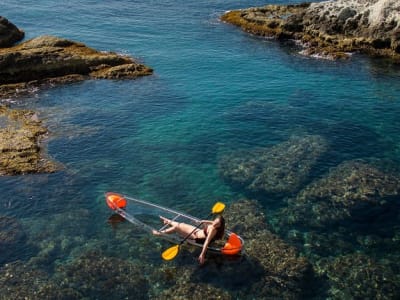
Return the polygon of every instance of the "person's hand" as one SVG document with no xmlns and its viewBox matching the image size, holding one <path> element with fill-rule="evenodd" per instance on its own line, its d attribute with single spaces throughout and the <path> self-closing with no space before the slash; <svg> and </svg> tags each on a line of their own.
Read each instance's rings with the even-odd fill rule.
<svg viewBox="0 0 400 300">
<path fill-rule="evenodd" d="M 203 265 L 205 261 L 205 254 L 201 253 L 198 259 L 200 265 Z"/>
</svg>

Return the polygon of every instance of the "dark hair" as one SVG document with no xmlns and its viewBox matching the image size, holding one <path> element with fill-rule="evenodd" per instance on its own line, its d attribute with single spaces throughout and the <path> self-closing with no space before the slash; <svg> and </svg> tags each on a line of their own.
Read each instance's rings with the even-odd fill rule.
<svg viewBox="0 0 400 300">
<path fill-rule="evenodd" d="M 222 239 L 224 237 L 225 229 L 225 220 L 222 215 L 218 215 L 220 216 L 217 216 L 217 218 L 220 218 L 220 225 L 217 229 L 217 231 L 214 237 L 214 239 Z"/>
</svg>

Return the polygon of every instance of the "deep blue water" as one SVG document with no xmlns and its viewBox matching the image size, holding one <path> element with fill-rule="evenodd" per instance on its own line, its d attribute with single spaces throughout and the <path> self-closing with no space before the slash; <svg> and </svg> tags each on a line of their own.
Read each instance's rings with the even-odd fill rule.
<svg viewBox="0 0 400 300">
<path fill-rule="evenodd" d="M 33 240 L 45 231 L 47 240 L 68 240 L 67 245 L 47 260 L 50 265 L 61 263 L 84 249 L 107 245 L 110 229 L 106 221 L 110 213 L 104 202 L 104 192 L 112 190 L 175 207 L 197 215 L 207 215 L 213 202 L 220 199 L 228 204 L 242 197 L 245 191 L 234 189 L 220 177 L 217 166 L 219 157 L 235 149 L 250 149 L 276 144 L 299 132 L 321 134 L 332 137 L 337 148 L 337 156 L 326 161 L 327 167 L 346 159 L 365 157 L 383 158 L 398 161 L 400 142 L 399 132 L 400 94 L 400 67 L 358 55 L 347 61 L 327 61 L 301 56 L 295 47 L 249 35 L 234 27 L 220 22 L 218 18 L 225 10 L 264 5 L 264 1 L 238 1 L 228 0 L 206 1 L 74 1 L 20 1 L 2 0 L 0 13 L 26 32 L 27 39 L 42 35 L 54 35 L 82 42 L 96 49 L 116 52 L 132 56 L 154 69 L 154 75 L 133 81 L 88 81 L 40 91 L 15 105 L 38 110 L 52 133 L 47 145 L 49 155 L 64 165 L 64 169 L 54 174 L 30 175 L 0 178 L 0 185 L 2 214 L 16 217 L 28 228 Z M 36 250 L 21 247 L 19 255 L 27 260 L 38 254 Z M 145 259 L 157 263 L 159 253 L 153 248 Z M 273 3 L 287 3 L 296 1 L 273 1 Z"/>
</svg>

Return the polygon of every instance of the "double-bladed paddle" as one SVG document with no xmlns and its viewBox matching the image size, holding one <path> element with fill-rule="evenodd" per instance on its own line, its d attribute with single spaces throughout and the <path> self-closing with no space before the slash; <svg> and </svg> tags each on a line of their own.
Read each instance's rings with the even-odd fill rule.
<svg viewBox="0 0 400 300">
<path fill-rule="evenodd" d="M 200 227 L 203 223 L 204 222 L 200 222 L 193 230 L 193 231 L 188 234 L 180 243 L 169 248 L 165 250 L 162 254 L 162 258 L 165 260 L 171 260 L 175 258 L 179 252 L 180 246 L 191 236 L 194 231 Z M 221 202 L 216 202 L 212 208 L 212 212 L 210 214 L 207 218 L 207 219 L 213 214 L 217 214 L 222 212 L 225 208 L 225 204 Z"/>
</svg>

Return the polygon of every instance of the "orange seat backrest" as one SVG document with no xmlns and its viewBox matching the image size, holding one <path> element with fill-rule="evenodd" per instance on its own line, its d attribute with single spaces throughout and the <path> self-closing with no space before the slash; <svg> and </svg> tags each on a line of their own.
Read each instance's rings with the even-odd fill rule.
<svg viewBox="0 0 400 300">
<path fill-rule="evenodd" d="M 126 199 L 122 196 L 118 194 L 112 193 L 107 193 L 106 196 L 106 201 L 108 206 L 113 210 L 117 209 L 118 208 L 122 209 L 126 208 L 127 204 L 127 203 Z"/>
<path fill-rule="evenodd" d="M 227 255 L 235 255 L 240 253 L 242 249 L 242 243 L 239 237 L 235 233 L 231 233 L 229 238 L 227 242 L 226 242 L 224 246 L 221 250 L 222 254 Z"/>
</svg>

